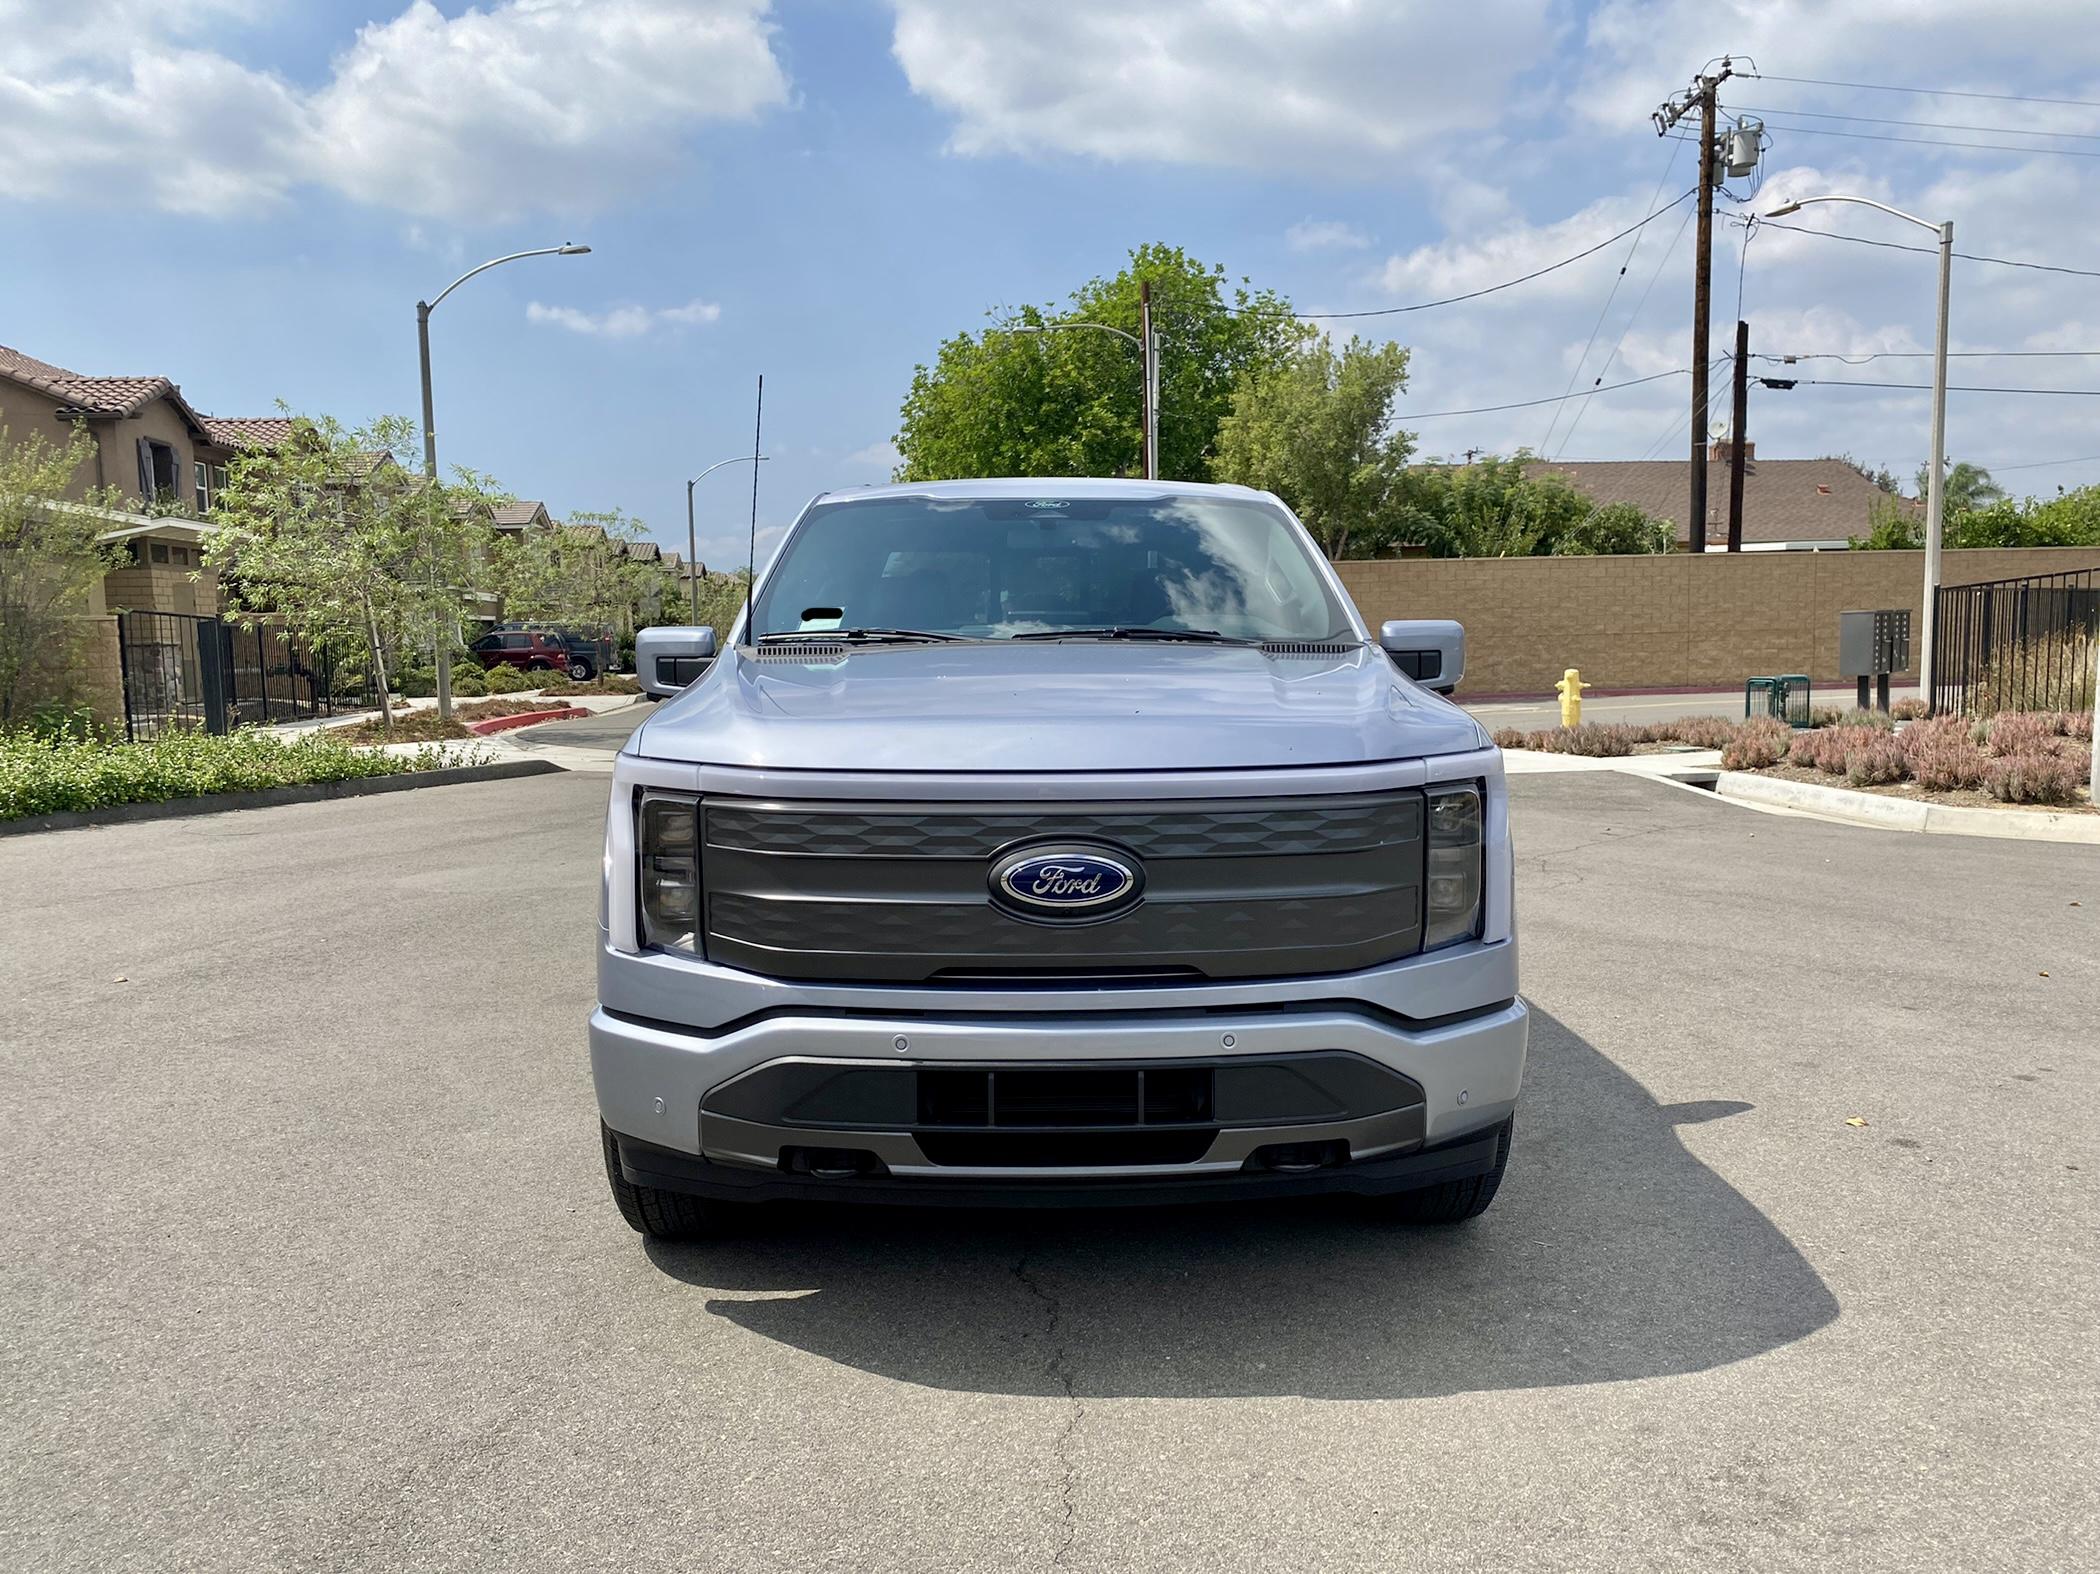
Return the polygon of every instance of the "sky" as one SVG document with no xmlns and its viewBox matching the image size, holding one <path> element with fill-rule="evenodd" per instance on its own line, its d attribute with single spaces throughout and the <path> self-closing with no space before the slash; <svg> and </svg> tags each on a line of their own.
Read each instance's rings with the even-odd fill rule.
<svg viewBox="0 0 2100 1574">
<path fill-rule="evenodd" d="M 1846 453 L 1909 478 L 1927 457 L 1929 395 L 1835 382 L 1930 382 L 1934 259 L 1859 241 L 1932 246 L 1931 234 L 1859 206 L 1810 206 L 1784 230 L 1738 221 L 1795 196 L 1848 192 L 1956 225 L 1957 251 L 2100 271 L 2100 38 L 2088 0 L 1980 5 L 1971 0 L 1468 0 L 487 0 L 475 6 L 426 0 L 0 0 L 0 343 L 89 374 L 166 374 L 212 415 L 417 413 L 415 303 L 487 257 L 574 240 L 591 255 L 520 260 L 469 281 L 432 316 L 439 454 L 555 511 L 622 508 L 682 549 L 686 477 L 751 447 L 755 378 L 767 379 L 760 555 L 814 492 L 886 479 L 912 367 L 1001 307 L 1054 302 L 1158 240 L 1286 294 L 1302 313 L 1387 311 L 1493 286 L 1593 248 L 1694 186 L 1692 148 L 1658 136 L 1650 113 L 1725 53 L 1747 74 L 1721 87 L 1723 114 L 1764 120 L 1759 173 L 1730 183 L 1715 229 L 1713 358 L 1731 349 L 1739 302 L 1755 354 L 1837 357 L 1754 369 L 1802 380 L 1792 391 L 1752 387 L 1748 430 L 1761 458 Z M 1399 417 L 1426 456 L 1528 448 L 1567 459 L 1681 457 L 1688 433 L 1692 234 L 1684 201 L 1621 240 L 1530 282 L 1451 306 L 1319 323 L 1412 348 Z M 1951 313 L 1955 385 L 2100 391 L 2100 352 L 2100 326 L 2100 278 L 1958 260 Z M 1954 392 L 1947 446 L 2024 494 L 2100 480 L 2100 397 Z M 741 563 L 751 505 L 748 470 L 724 468 L 699 484 L 700 556 L 716 569 Z"/>
</svg>

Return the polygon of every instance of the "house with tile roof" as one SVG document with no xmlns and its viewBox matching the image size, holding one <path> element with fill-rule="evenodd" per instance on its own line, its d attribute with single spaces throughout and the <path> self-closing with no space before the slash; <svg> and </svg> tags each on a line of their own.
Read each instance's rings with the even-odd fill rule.
<svg viewBox="0 0 2100 1574">
<path fill-rule="evenodd" d="M 1744 446 L 1743 548 L 1747 551 L 1844 550 L 1851 537 L 1868 535 L 1877 505 L 1919 509 L 1918 500 L 1887 494 L 1853 464 L 1840 458 L 1758 460 L 1752 441 Z M 1687 460 L 1575 461 L 1530 460 L 1525 467 L 1526 476 L 1556 475 L 1601 505 L 1630 503 L 1673 524 L 1679 551 L 1691 546 L 1687 518 L 1690 466 Z M 1706 549 L 1727 547 L 1732 447 L 1725 440 L 1708 445 Z"/>
</svg>

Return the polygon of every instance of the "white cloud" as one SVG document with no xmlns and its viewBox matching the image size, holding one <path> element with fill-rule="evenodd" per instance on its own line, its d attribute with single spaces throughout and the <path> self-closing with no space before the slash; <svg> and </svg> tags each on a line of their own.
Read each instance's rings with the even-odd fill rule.
<svg viewBox="0 0 2100 1574">
<path fill-rule="evenodd" d="M 949 146 L 960 154 L 1047 153 L 1356 176 L 1381 172 L 1381 164 L 1450 132 L 1492 128 L 1506 116 L 1505 89 L 1554 47 L 1551 0 L 1477 0 L 1463 7 L 1434 0 L 1155 0 L 1138 6 L 1123 0 L 896 0 L 893 51 L 914 91 L 956 116 Z"/>
<path fill-rule="evenodd" d="M 641 337 L 663 327 L 681 327 L 712 324 L 721 317 L 720 305 L 695 299 L 684 306 L 655 309 L 629 304 L 594 313 L 567 306 L 544 304 L 536 300 L 527 304 L 526 317 L 529 322 L 558 327 L 581 334 L 617 339 Z"/>
<path fill-rule="evenodd" d="M 863 484 L 869 481 L 887 481 L 896 467 L 902 462 L 903 456 L 892 441 L 885 439 L 870 444 L 846 456 L 846 466 L 859 477 L 843 484 Z"/>
<path fill-rule="evenodd" d="M 1368 247 L 1371 241 L 1359 228 L 1345 222 L 1304 220 L 1289 227 L 1285 235 L 1286 245 L 1292 252 L 1309 253 L 1330 250 L 1356 250 Z"/>
<path fill-rule="evenodd" d="M 427 0 L 361 29 L 332 62 L 327 81 L 310 90 L 206 48 L 182 47 L 207 25 L 261 11 L 263 0 L 183 0 L 169 8 L 121 0 L 84 25 L 72 7 L 0 0 L 0 197 L 138 200 L 141 180 L 155 205 L 177 212 L 233 213 L 281 199 L 300 185 L 318 184 L 375 206 L 457 221 L 503 221 L 530 211 L 578 213 L 638 188 L 675 164 L 692 132 L 709 122 L 748 119 L 787 100 L 787 83 L 772 52 L 767 0 L 508 0 L 448 17 Z"/>
</svg>

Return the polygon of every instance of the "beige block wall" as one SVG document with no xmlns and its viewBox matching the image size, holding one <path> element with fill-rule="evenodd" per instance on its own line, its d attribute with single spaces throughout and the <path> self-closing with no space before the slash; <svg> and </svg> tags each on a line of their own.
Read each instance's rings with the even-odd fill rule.
<svg viewBox="0 0 2100 1574">
<path fill-rule="evenodd" d="M 1335 566 L 1370 626 L 1392 618 L 1456 618 L 1466 627 L 1467 649 L 1462 695 L 1544 694 L 1570 665 L 1596 686 L 1736 688 L 1750 675 L 1808 673 L 1819 686 L 1838 686 L 1837 635 L 1841 610 L 1912 609 L 1914 657 L 1921 638 L 1922 552 L 1712 553 L 1645 556 L 1354 561 Z M 1943 555 L 1942 583 L 1962 584 L 2029 574 L 2100 567 L 2100 548 L 1958 550 Z"/>
<path fill-rule="evenodd" d="M 28 676 L 22 701 L 29 712 L 45 701 L 67 705 L 85 702 L 92 706 L 97 722 L 120 731 L 125 723 L 117 623 L 115 617 L 97 614 L 76 619 L 77 643 L 70 662 L 55 660 Z"/>
</svg>

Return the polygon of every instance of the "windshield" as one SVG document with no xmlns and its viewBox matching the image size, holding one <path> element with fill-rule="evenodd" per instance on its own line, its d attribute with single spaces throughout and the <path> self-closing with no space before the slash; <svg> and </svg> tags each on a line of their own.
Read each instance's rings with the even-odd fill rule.
<svg viewBox="0 0 2100 1574">
<path fill-rule="evenodd" d="M 752 626 L 759 638 L 864 630 L 974 638 L 1203 635 L 1258 641 L 1355 641 L 1358 636 L 1319 572 L 1302 535 L 1278 508 L 1256 502 L 1206 497 L 1061 498 L 1051 487 L 1041 497 L 973 499 L 902 495 L 817 505 L 801 520 L 757 600 Z"/>
</svg>

